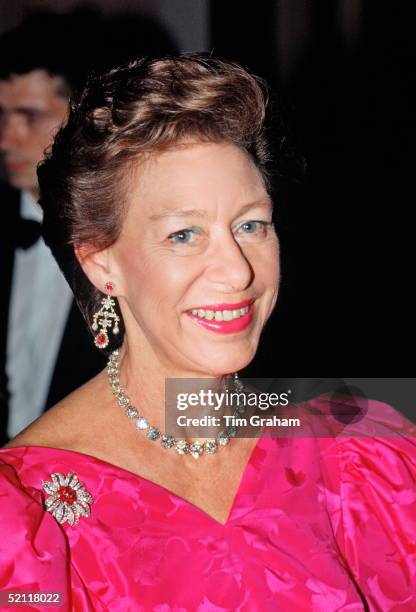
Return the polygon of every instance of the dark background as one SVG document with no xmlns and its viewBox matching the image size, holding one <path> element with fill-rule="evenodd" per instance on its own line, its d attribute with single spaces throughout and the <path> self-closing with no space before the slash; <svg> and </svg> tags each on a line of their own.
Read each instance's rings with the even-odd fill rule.
<svg viewBox="0 0 416 612">
<path fill-rule="evenodd" d="M 414 341 L 411 290 L 413 283 L 413 228 L 411 223 L 414 108 L 410 93 L 414 84 L 415 47 L 411 30 L 413 23 L 402 2 L 394 5 L 367 0 L 281 0 L 244 3 L 232 0 L 97 0 L 89 4 L 115 23 L 119 11 L 141 21 L 145 32 L 150 21 L 161 26 L 180 51 L 207 51 L 239 61 L 267 79 L 272 89 L 273 112 L 292 128 L 283 146 L 280 138 L 275 139 L 275 149 L 284 177 L 275 196 L 277 229 L 282 243 L 282 285 L 276 310 L 265 331 L 256 359 L 246 370 L 248 376 L 315 377 L 361 376 L 394 377 L 414 376 Z M 0 31 L 16 25 L 24 15 L 38 8 L 64 12 L 80 4 L 69 0 L 17 1 L 0 4 Z M 152 33 L 147 44 L 157 48 L 157 40 Z M 132 26 L 127 34 L 130 41 L 136 34 Z M 113 39 L 115 54 L 119 43 Z M 303 170 L 302 154 L 307 162 Z"/>
</svg>

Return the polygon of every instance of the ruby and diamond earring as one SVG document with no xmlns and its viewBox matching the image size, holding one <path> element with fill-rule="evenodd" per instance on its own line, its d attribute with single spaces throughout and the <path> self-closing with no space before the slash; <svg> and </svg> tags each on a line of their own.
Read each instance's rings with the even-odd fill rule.
<svg viewBox="0 0 416 612">
<path fill-rule="evenodd" d="M 101 308 L 94 314 L 92 328 L 95 331 L 99 330 L 94 339 L 94 343 L 98 348 L 103 349 L 107 347 L 109 343 L 108 330 L 112 328 L 113 334 L 117 335 L 119 332 L 119 327 L 118 325 L 120 318 L 114 310 L 115 300 L 111 297 L 111 293 L 114 289 L 114 284 L 110 281 L 106 282 L 104 287 L 107 294 L 108 295 L 101 300 Z"/>
</svg>

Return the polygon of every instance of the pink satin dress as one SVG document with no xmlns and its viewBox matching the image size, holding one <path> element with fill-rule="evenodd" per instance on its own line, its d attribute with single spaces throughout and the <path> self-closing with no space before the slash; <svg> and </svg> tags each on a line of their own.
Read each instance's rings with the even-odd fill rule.
<svg viewBox="0 0 416 612">
<path fill-rule="evenodd" d="M 0 591 L 63 592 L 64 602 L 60 607 L 33 606 L 27 610 L 195 612 L 303 612 L 370 611 L 408 612 L 416 610 L 416 426 L 387 404 L 371 400 L 368 418 L 376 423 L 377 438 L 354 434 L 336 437 L 274 438 L 267 427 L 255 445 L 244 471 L 227 520 L 223 525 L 199 508 L 161 486 L 88 454 L 46 447 L 28 446 L 0 450 Z M 51 482 L 52 473 L 75 474 L 91 498 L 89 517 L 81 515 L 77 524 L 61 523 L 44 506 L 49 495 L 43 488 L 42 481 Z"/>
</svg>

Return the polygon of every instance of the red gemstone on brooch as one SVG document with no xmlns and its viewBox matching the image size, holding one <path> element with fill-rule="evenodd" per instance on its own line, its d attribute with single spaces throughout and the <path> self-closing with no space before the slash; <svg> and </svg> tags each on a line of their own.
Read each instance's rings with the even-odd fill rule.
<svg viewBox="0 0 416 612">
<path fill-rule="evenodd" d="M 71 527 L 78 523 L 81 516 L 90 517 L 90 506 L 93 502 L 93 498 L 75 473 L 71 472 L 65 475 L 61 473 L 54 473 L 50 475 L 51 481 L 41 481 L 43 488 L 48 495 L 45 501 L 45 507 L 47 511 L 51 513 L 60 524 L 67 522 Z"/>
<path fill-rule="evenodd" d="M 70 487 L 68 486 L 64 486 L 59 489 L 56 494 L 62 502 L 66 502 L 70 504 L 73 504 L 77 499 L 76 491 Z"/>
</svg>

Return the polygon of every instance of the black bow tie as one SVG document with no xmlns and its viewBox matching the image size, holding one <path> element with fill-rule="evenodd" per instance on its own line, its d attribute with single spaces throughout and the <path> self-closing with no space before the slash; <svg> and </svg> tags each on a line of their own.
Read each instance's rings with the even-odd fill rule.
<svg viewBox="0 0 416 612">
<path fill-rule="evenodd" d="M 29 248 L 36 243 L 41 236 L 41 232 L 42 224 L 34 220 L 21 218 L 19 221 L 17 228 L 17 246 L 25 250 Z"/>
</svg>

